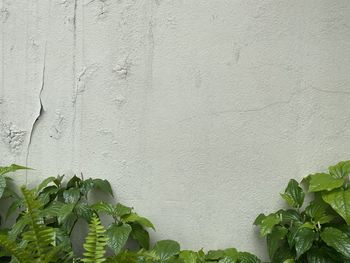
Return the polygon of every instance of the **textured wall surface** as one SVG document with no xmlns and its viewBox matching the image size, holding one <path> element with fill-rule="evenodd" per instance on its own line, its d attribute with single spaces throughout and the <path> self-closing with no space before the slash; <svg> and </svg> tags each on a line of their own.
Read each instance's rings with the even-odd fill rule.
<svg viewBox="0 0 350 263">
<path fill-rule="evenodd" d="M 185 248 L 214 248 L 232 246 L 264 255 L 264 242 L 259 243 L 252 222 L 259 212 L 268 212 L 282 204 L 277 197 L 290 177 L 301 178 L 311 172 L 318 171 L 338 160 L 350 158 L 350 2 L 346 0 L 315 0 L 301 1 L 279 0 L 75 0 L 2 0 L 0 4 L 1 51 L 0 100 L 0 162 L 25 164 L 38 169 L 20 177 L 20 181 L 31 183 L 47 176 L 70 171 L 110 179 L 119 199 L 153 220 L 158 229 L 153 238 L 171 238 L 180 240 Z"/>
</svg>

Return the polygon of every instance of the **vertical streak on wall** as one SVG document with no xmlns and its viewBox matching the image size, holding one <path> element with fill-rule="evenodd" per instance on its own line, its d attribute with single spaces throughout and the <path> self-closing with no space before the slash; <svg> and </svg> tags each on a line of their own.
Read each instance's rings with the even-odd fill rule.
<svg viewBox="0 0 350 263">
<path fill-rule="evenodd" d="M 4 103 L 3 102 L 3 99 L 5 87 L 5 61 L 4 63 L 5 57 L 5 49 L 4 44 L 5 46 L 4 35 L 4 25 L 6 21 L 5 19 L 7 18 L 3 17 L 3 12 L 5 12 L 5 5 L 4 0 L 2 0 L 1 13 L 1 19 L 0 23 L 2 23 L 1 28 L 1 80 L 0 99 L 0 104 Z M 4 113 L 3 107 L 0 107 L 0 119 L 3 119 Z"/>
</svg>

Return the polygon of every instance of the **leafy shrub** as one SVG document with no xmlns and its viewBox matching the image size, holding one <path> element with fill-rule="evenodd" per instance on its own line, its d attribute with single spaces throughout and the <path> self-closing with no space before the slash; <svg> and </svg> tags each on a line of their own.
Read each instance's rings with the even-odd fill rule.
<svg viewBox="0 0 350 263">
<path fill-rule="evenodd" d="M 254 224 L 259 226 L 261 235 L 266 238 L 270 258 L 272 262 L 350 262 L 350 192 L 349 185 L 350 161 L 345 161 L 329 167 L 328 172 L 312 174 L 303 179 L 301 183 L 299 183 L 293 179 L 289 181 L 287 188 L 281 195 L 291 208 L 275 212 L 268 215 L 260 214 L 256 219 Z M 309 203 L 304 205 L 305 197 L 308 197 Z M 304 191 L 302 187 L 304 185 L 308 192 Z"/>
<path fill-rule="evenodd" d="M 113 204 L 103 201 L 92 203 L 89 197 L 90 191 L 100 191 L 111 197 L 113 196 L 112 188 L 107 180 L 78 177 L 74 176 L 65 183 L 64 176 L 49 177 L 32 190 L 22 187 L 19 195 L 7 173 L 29 168 L 16 165 L 0 168 L 0 198 L 9 200 L 11 204 L 7 210 L 1 209 L 4 216 L 0 223 L 16 213 L 17 219 L 10 229 L 1 229 L 0 234 L 0 262 L 48 263 L 52 262 L 161 263 L 261 263 L 260 259 L 247 252 L 240 252 L 233 248 L 205 252 L 199 251 L 181 250 L 178 242 L 171 240 L 158 241 L 151 249 L 148 229 L 155 229 L 151 221 L 135 212 L 132 208 L 119 203 Z M 350 262 L 350 192 L 349 185 L 350 161 L 345 161 L 329 167 L 328 172 L 312 174 L 304 178 L 300 183 L 292 178 L 281 196 L 290 207 L 267 215 L 261 213 L 253 223 L 259 227 L 261 236 L 266 238 L 268 253 L 272 263 L 331 263 Z M 85 251 L 81 259 L 72 249 L 71 234 L 78 220 L 85 220 L 89 225 L 89 231 L 83 246 Z M 109 216 L 111 223 L 105 227 L 99 219 L 102 214 Z M 131 250 L 127 245 L 130 240 L 135 241 L 139 248 Z"/>
</svg>

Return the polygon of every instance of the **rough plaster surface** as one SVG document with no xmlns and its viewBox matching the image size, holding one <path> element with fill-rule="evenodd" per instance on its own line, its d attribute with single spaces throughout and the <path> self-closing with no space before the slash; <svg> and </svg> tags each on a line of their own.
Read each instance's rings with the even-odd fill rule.
<svg viewBox="0 0 350 263">
<path fill-rule="evenodd" d="M 350 2 L 346 0 L 310 1 L 268 0 L 212 0 L 208 1 L 190 0 L 2 0 L 0 8 L 1 47 L 0 106 L 1 164 L 16 163 L 30 165 L 38 170 L 27 174 L 28 184 L 48 176 L 69 171 L 110 179 L 120 201 L 133 206 L 141 213 L 152 219 L 157 227 L 155 238 L 172 238 L 181 241 L 185 248 L 215 248 L 231 246 L 265 255 L 263 242 L 259 242 L 251 222 L 259 212 L 268 212 L 281 205 L 277 197 L 290 177 L 299 178 L 341 159 L 349 159 L 350 139 Z M 24 183 L 27 179 L 24 174 L 19 180 Z"/>
</svg>

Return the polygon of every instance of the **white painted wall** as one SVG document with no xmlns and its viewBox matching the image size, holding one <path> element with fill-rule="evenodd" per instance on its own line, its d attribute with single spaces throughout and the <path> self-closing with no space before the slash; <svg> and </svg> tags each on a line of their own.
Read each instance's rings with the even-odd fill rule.
<svg viewBox="0 0 350 263">
<path fill-rule="evenodd" d="M 155 238 L 172 238 L 181 241 L 184 248 L 215 248 L 233 246 L 264 255 L 264 241 L 259 242 L 252 223 L 257 213 L 268 212 L 282 204 L 278 199 L 289 177 L 301 178 L 311 172 L 325 169 L 327 165 L 342 159 L 349 159 L 350 139 L 350 2 L 346 0 L 310 0 L 306 1 L 274 0 L 87 0 L 2 0 L 0 15 L 1 39 L 0 148 L 2 165 L 14 162 L 37 168 L 35 172 L 28 173 L 29 182 L 67 171 L 84 172 L 86 176 L 102 177 L 110 180 L 119 198 L 153 220 L 157 227 Z"/>
</svg>

